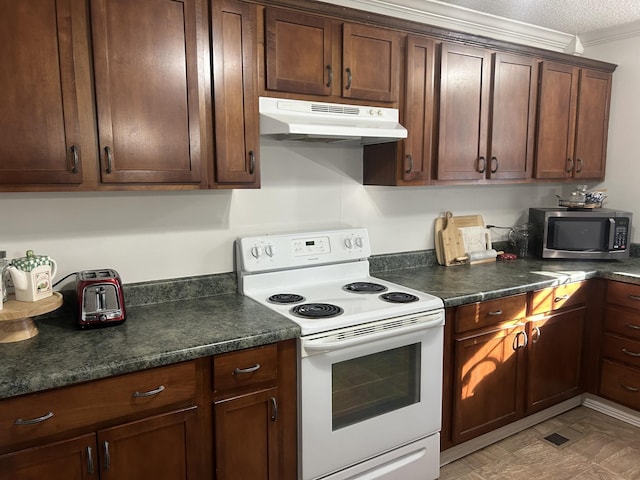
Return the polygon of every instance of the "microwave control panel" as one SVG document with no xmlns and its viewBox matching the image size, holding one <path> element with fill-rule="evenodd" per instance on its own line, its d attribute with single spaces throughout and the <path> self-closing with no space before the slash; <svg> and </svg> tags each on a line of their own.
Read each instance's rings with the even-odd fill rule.
<svg viewBox="0 0 640 480">
<path fill-rule="evenodd" d="M 614 237 L 613 245 L 611 247 L 612 250 L 623 250 L 627 248 L 629 233 L 629 220 L 626 218 L 615 218 Z"/>
</svg>

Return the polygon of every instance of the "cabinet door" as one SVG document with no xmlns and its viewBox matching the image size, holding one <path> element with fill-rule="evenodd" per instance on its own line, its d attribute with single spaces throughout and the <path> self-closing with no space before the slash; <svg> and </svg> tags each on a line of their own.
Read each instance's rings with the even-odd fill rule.
<svg viewBox="0 0 640 480">
<path fill-rule="evenodd" d="M 580 74 L 575 151 L 575 179 L 604 179 L 608 128 L 609 107 L 611 90 L 611 74 L 589 70 L 581 69 Z"/>
<path fill-rule="evenodd" d="M 196 480 L 198 475 L 197 460 L 197 450 L 200 443 L 197 433 L 197 407 L 161 415 L 103 430 L 98 432 L 98 445 L 100 452 L 100 480 L 136 480 L 140 479 L 169 480 Z"/>
<path fill-rule="evenodd" d="M 199 89 L 197 21 L 199 0 L 142 0 L 133 2 L 124 0 L 91 0 L 95 84 L 101 165 L 101 179 L 103 183 L 199 183 L 201 179 L 201 143 L 205 140 L 201 133 L 200 105 L 203 101 Z"/>
<path fill-rule="evenodd" d="M 473 180 L 484 179 L 489 165 L 486 157 L 489 111 L 491 60 L 490 54 L 486 50 L 456 45 L 442 44 L 440 90 L 440 119 L 437 176 L 438 180 Z"/>
<path fill-rule="evenodd" d="M 408 137 L 404 142 L 404 159 L 402 167 L 402 177 L 403 181 L 426 183 L 430 178 L 432 151 L 433 107 L 434 99 L 434 42 L 426 38 L 410 36 L 407 38 L 406 67 L 406 87 L 404 103 L 404 124 L 408 131 Z"/>
<path fill-rule="evenodd" d="M 77 37 L 86 18 L 82 0 L 25 0 L 0 2 L 0 98 L 0 184 L 73 184 L 82 182 L 82 172 L 76 73 L 80 55 L 74 52 L 74 44 L 84 40 Z"/>
<path fill-rule="evenodd" d="M 259 187 L 259 132 L 258 128 L 257 65 L 257 11 L 255 5 L 232 0 L 213 1 L 212 10 L 213 62 L 215 142 L 215 183 L 222 186 L 249 187 Z"/>
<path fill-rule="evenodd" d="M 266 89 L 317 95 L 330 95 L 333 78 L 333 67 L 331 59 L 331 21 L 327 18 L 266 7 L 265 13 L 265 38 L 266 76 Z"/>
<path fill-rule="evenodd" d="M 541 66 L 538 111 L 538 125 L 535 172 L 535 178 L 562 179 L 573 176 L 574 164 L 574 153 L 575 123 L 577 103 L 578 81 L 579 69 L 569 66 L 544 62 Z"/>
<path fill-rule="evenodd" d="M 12 480 L 83 480 L 98 479 L 98 458 L 96 452 L 96 443 L 95 434 L 89 434 L 69 440 L 31 448 L 0 456 L 0 475 L 3 479 Z"/>
<path fill-rule="evenodd" d="M 496 53 L 493 57 L 493 77 L 490 157 L 487 169 L 488 178 L 505 179 L 522 179 L 531 178 L 533 169 L 537 80 L 537 62 L 534 58 Z"/>
<path fill-rule="evenodd" d="M 583 336 L 585 322 L 586 308 L 582 307 L 577 309 L 567 311 L 536 319 L 531 319 L 528 324 L 528 334 L 529 338 L 528 351 L 527 399 L 526 414 L 541 410 L 580 393 L 581 367 Z"/>
<path fill-rule="evenodd" d="M 255 480 L 277 480 L 280 467 L 281 445 L 277 404 L 278 394 L 277 387 L 215 403 L 216 480 L 250 479 Z"/>
<path fill-rule="evenodd" d="M 454 352 L 454 369 L 452 421 L 452 439 L 456 444 L 470 439 L 516 420 L 522 416 L 524 393 L 523 373 L 524 363 L 523 351 L 526 344 L 526 337 L 523 326 L 505 328 L 497 331 L 462 338 L 455 341 Z"/>
<path fill-rule="evenodd" d="M 345 23 L 343 27 L 343 74 L 342 97 L 380 102 L 397 102 L 399 97 L 400 53 L 400 47 L 401 37 L 399 33 L 381 28 Z"/>
</svg>

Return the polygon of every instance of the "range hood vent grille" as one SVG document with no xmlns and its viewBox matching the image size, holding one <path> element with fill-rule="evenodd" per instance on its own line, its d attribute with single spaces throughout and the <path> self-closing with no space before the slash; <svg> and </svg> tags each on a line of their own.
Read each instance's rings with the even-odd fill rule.
<svg viewBox="0 0 640 480">
<path fill-rule="evenodd" d="M 359 115 L 360 111 L 360 108 L 352 106 L 346 106 L 331 104 L 315 103 L 311 103 L 311 111 L 313 112 L 328 113 L 344 115 Z"/>
</svg>

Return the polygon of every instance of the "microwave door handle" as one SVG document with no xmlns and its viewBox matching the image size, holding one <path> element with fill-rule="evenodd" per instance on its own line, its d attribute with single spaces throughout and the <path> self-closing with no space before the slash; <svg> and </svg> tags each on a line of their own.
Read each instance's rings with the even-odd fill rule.
<svg viewBox="0 0 640 480">
<path fill-rule="evenodd" d="M 610 228 L 609 234 L 609 238 L 608 249 L 610 252 L 613 248 L 615 239 L 615 223 L 616 223 L 614 218 L 610 217 L 609 220 L 609 230 Z"/>
</svg>

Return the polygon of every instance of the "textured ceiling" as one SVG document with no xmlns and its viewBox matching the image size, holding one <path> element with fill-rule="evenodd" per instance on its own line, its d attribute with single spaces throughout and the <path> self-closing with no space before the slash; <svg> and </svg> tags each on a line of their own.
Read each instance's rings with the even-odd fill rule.
<svg viewBox="0 0 640 480">
<path fill-rule="evenodd" d="M 551 29 L 570 34 L 576 35 L 633 22 L 640 21 L 640 0 L 446 0 L 438 3 L 450 4 L 489 14 Z"/>
</svg>

